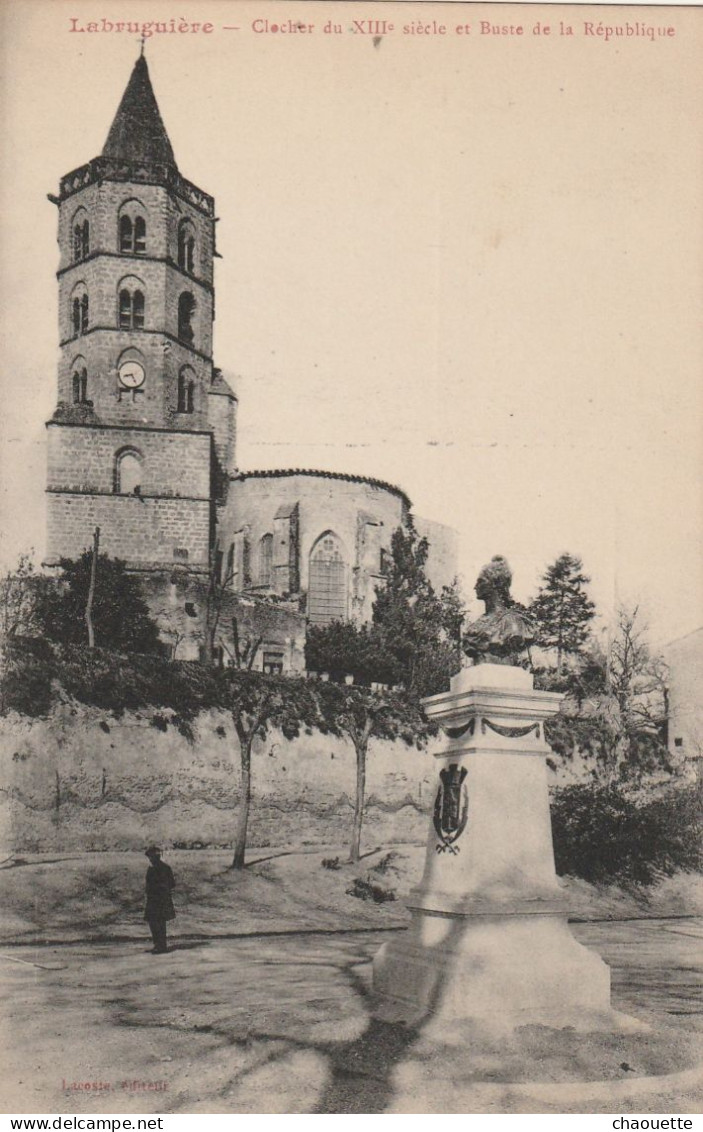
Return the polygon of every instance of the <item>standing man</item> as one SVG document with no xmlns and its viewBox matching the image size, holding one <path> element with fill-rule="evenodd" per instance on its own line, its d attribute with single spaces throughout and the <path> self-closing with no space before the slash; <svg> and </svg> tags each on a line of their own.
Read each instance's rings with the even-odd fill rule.
<svg viewBox="0 0 703 1132">
<path fill-rule="evenodd" d="M 176 885 L 171 867 L 161 861 L 161 849 L 151 845 L 146 851 L 146 855 L 150 862 L 146 875 L 146 906 L 144 918 L 149 924 L 154 944 L 151 954 L 163 954 L 167 952 L 167 936 L 166 921 L 176 918 L 171 894 Z"/>
</svg>

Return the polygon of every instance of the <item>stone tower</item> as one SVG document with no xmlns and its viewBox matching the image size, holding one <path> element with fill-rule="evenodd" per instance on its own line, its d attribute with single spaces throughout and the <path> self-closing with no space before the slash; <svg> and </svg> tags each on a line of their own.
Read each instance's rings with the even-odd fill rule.
<svg viewBox="0 0 703 1132">
<path fill-rule="evenodd" d="M 101 550 L 126 560 L 132 569 L 164 569 L 177 563 L 193 571 L 206 571 L 215 536 L 216 513 L 234 464 L 236 398 L 212 363 L 212 336 L 214 313 L 213 261 L 215 254 L 214 199 L 181 176 L 155 99 L 145 58 L 138 58 L 100 156 L 62 178 L 58 197 L 49 197 L 59 208 L 59 324 L 60 350 L 57 411 L 48 423 L 48 563 L 77 555 L 90 544 L 96 524 L 101 527 Z"/>
</svg>

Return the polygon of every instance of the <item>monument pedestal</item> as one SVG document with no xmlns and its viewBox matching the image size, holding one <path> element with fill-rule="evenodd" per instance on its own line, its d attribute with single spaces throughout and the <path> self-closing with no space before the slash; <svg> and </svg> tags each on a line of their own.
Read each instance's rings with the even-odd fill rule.
<svg viewBox="0 0 703 1132">
<path fill-rule="evenodd" d="M 567 911 L 554 866 L 545 758 L 550 750 L 544 738 L 544 720 L 558 711 L 561 695 L 535 691 L 530 673 L 513 666 L 484 664 L 463 670 L 452 680 L 451 692 L 424 700 L 425 713 L 439 722 L 447 740 L 438 756 L 437 792 L 430 827 L 424 876 L 407 901 L 413 918 L 407 931 L 382 947 L 373 962 L 378 1018 L 423 1026 L 423 1032 L 449 1040 L 461 1032 L 463 1022 L 482 1023 L 491 1028 L 534 1023 L 560 1027 L 613 1028 L 619 1020 L 610 1007 L 610 973 L 606 963 L 575 940 L 568 927 Z"/>
</svg>

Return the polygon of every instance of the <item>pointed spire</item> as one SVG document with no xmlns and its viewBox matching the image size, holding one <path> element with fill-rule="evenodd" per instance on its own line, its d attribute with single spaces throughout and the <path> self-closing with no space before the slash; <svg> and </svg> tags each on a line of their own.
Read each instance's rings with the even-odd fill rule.
<svg viewBox="0 0 703 1132">
<path fill-rule="evenodd" d="M 111 127 L 102 153 L 103 157 L 148 164 L 166 164 L 176 167 L 174 154 L 160 114 L 150 79 L 146 58 L 141 53 L 136 62 Z"/>
</svg>

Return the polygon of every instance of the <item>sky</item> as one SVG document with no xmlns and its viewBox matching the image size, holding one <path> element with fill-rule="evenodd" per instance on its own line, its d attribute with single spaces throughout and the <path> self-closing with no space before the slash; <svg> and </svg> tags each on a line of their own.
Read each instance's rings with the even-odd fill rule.
<svg viewBox="0 0 703 1132">
<path fill-rule="evenodd" d="M 152 35 L 145 48 L 154 87 L 181 173 L 215 197 L 217 217 L 215 359 L 239 395 L 239 467 L 309 467 L 379 477 L 404 487 L 419 514 L 459 530 L 459 569 L 469 599 L 479 568 L 495 553 L 506 554 L 514 570 L 514 596 L 529 600 L 546 565 L 564 550 L 581 556 L 604 619 L 618 602 L 640 603 L 656 645 L 681 636 L 702 624 L 701 394 L 703 265 L 702 9 L 583 8 L 189 0 L 175 21 L 210 22 L 214 30 Z M 169 21 L 176 9 L 160 1 L 32 0 L 2 7 L 2 320 L 5 392 L 2 419 L 2 567 L 10 566 L 24 550 L 44 551 L 45 423 L 56 405 L 56 210 L 47 200 L 62 175 L 99 154 L 140 46 L 136 33 L 70 31 L 91 21 Z M 607 38 L 585 28 L 639 22 L 655 29 L 674 27 L 674 35 Z M 378 38 L 351 29 L 369 18 L 395 24 Z M 314 25 L 313 32 L 256 31 L 291 20 Z M 523 28 L 523 34 L 480 33 L 482 22 Z M 445 26 L 446 33 L 404 33 L 418 22 Z M 324 33 L 328 21 L 343 33 Z"/>
</svg>

